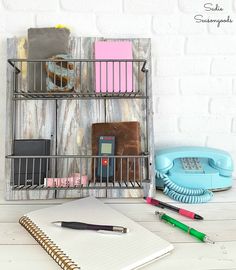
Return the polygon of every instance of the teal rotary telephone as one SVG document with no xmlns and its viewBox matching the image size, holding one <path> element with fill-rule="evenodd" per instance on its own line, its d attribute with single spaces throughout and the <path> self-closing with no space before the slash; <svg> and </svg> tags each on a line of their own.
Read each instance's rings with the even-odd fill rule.
<svg viewBox="0 0 236 270">
<path fill-rule="evenodd" d="M 175 147 L 177 148 L 164 149 L 156 152 L 155 160 L 156 176 L 156 187 L 159 188 L 164 189 L 164 193 L 172 198 L 183 202 L 194 203 L 204 202 L 212 198 L 212 192 L 208 191 L 209 190 L 215 191 L 229 189 L 232 185 L 233 162 L 229 154 L 224 151 L 216 149 L 203 147 Z"/>
</svg>

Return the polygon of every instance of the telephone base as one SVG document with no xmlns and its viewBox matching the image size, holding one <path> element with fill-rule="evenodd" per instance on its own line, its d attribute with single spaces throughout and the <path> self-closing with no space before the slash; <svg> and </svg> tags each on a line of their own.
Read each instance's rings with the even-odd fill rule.
<svg viewBox="0 0 236 270">
<path fill-rule="evenodd" d="M 219 192 L 228 190 L 232 188 L 232 186 L 228 186 L 230 187 L 220 188 L 208 189 L 213 192 Z M 156 190 L 163 191 L 164 189 L 164 187 L 162 187 L 156 186 Z"/>
</svg>

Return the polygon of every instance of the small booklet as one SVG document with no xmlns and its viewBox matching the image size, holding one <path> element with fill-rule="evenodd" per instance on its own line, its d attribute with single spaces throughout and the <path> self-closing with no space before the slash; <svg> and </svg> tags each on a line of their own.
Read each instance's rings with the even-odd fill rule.
<svg viewBox="0 0 236 270">
<path fill-rule="evenodd" d="M 64 204 L 30 212 L 20 218 L 20 223 L 37 241 L 54 260 L 60 265 L 62 269 L 73 270 L 77 269 L 88 270 L 128 270 L 135 269 L 153 261 L 169 253 L 174 248 L 171 244 L 157 236 L 122 214 L 101 202 L 101 201 L 92 197 L 88 197 L 70 202 Z M 108 233 L 90 230 L 78 230 L 59 227 L 51 223 L 55 221 L 75 221 L 93 224 L 120 226 L 128 228 L 129 232 L 120 234 L 114 233 Z"/>
<path fill-rule="evenodd" d="M 94 46 L 95 54 L 95 59 L 105 61 L 98 61 L 95 63 L 96 79 L 96 92 L 117 92 L 122 92 L 122 93 L 134 91 L 133 72 L 133 65 L 132 58 L 133 60 L 132 51 L 132 41 L 117 41 L 96 41 Z"/>
<path fill-rule="evenodd" d="M 115 175 L 112 180 L 121 182 L 125 180 L 126 182 L 133 181 L 138 181 L 142 180 L 141 177 L 141 144 L 140 127 L 140 123 L 136 121 L 128 121 L 124 122 L 119 122 L 97 123 L 92 123 L 92 155 L 98 155 L 99 151 L 98 146 L 99 136 L 115 136 L 115 155 L 120 156 L 137 156 L 137 158 L 130 158 L 129 160 L 125 158 L 117 158 L 115 161 Z M 92 164 L 92 173 L 94 170 L 93 165 L 94 161 Z"/>
</svg>

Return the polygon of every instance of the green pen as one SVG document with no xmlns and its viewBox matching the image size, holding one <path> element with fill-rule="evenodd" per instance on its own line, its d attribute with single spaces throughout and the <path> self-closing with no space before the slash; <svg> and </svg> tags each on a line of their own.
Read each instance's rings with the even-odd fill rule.
<svg viewBox="0 0 236 270">
<path fill-rule="evenodd" d="M 205 234 L 194 229 L 184 224 L 169 216 L 162 212 L 156 211 L 154 212 L 156 213 L 154 214 L 159 215 L 160 220 L 163 220 L 172 225 L 177 227 L 181 229 L 187 233 L 197 238 L 203 242 L 211 243 L 214 244 L 215 242 L 209 239 L 209 237 Z"/>
</svg>

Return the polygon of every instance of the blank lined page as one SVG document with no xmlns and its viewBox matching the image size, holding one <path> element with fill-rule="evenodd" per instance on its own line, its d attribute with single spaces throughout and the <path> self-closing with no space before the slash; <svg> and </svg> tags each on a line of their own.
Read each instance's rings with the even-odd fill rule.
<svg viewBox="0 0 236 270">
<path fill-rule="evenodd" d="M 88 197 L 60 205 L 51 207 L 44 209 L 31 212 L 26 214 L 57 246 L 63 250 L 66 255 L 80 266 L 82 270 L 123 270 L 134 269 L 142 265 L 158 258 L 172 250 L 173 246 L 168 242 L 147 230 L 127 217 L 96 199 L 92 197 Z M 53 221 L 76 221 L 95 224 L 101 224 L 127 227 L 130 231 L 125 234 L 110 233 L 87 230 L 76 230 L 58 227 L 52 224 Z"/>
</svg>

